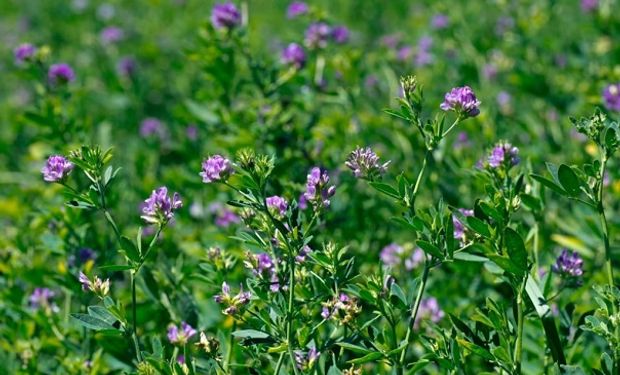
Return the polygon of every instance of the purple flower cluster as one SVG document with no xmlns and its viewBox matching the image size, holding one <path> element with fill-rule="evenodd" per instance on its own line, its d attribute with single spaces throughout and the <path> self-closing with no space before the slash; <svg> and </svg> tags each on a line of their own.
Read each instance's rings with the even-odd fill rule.
<svg viewBox="0 0 620 375">
<path fill-rule="evenodd" d="M 424 261 L 424 252 L 419 248 L 415 248 L 411 253 L 411 250 L 407 251 L 405 248 L 395 243 L 393 243 L 386 246 L 381 250 L 380 257 L 381 260 L 386 267 L 396 267 L 402 265 L 404 260 L 405 269 L 408 271 L 412 270 Z"/>
<path fill-rule="evenodd" d="M 329 177 L 326 171 L 322 171 L 320 167 L 313 167 L 307 177 L 306 190 L 304 194 L 307 201 L 311 203 L 316 207 L 330 207 L 330 199 L 335 193 L 335 186 L 328 186 L 329 182 Z"/>
<path fill-rule="evenodd" d="M 425 320 L 429 320 L 434 323 L 438 323 L 445 315 L 439 306 L 437 299 L 433 297 L 429 297 L 429 298 L 422 300 L 420 304 L 418 313 L 415 320 L 414 325 L 416 329 L 420 326 L 421 322 Z"/>
<path fill-rule="evenodd" d="M 352 321 L 361 311 L 361 309 L 354 298 L 350 298 L 347 294 L 341 293 L 328 302 L 324 302 L 321 313 L 321 317 L 324 319 L 332 319 L 340 321 L 342 324 L 346 324 Z"/>
<path fill-rule="evenodd" d="M 494 168 L 498 168 L 503 165 L 509 168 L 517 165 L 520 160 L 518 156 L 519 150 L 518 148 L 513 146 L 509 143 L 501 142 L 495 146 L 488 157 L 488 163 L 489 167 Z"/>
<path fill-rule="evenodd" d="M 281 54 L 281 59 L 283 63 L 289 65 L 293 66 L 298 69 L 300 69 L 305 65 L 306 59 L 306 55 L 304 50 L 302 46 L 296 43 L 291 43 L 286 46 L 283 50 Z"/>
<path fill-rule="evenodd" d="M 456 215 L 453 215 L 454 238 L 459 240 L 462 245 L 465 241 L 466 229 L 464 225 Z M 465 209 L 459 209 L 459 211 L 462 215 L 466 217 L 474 215 L 474 211 Z"/>
<path fill-rule="evenodd" d="M 100 33 L 100 39 L 103 44 L 112 44 L 116 43 L 120 41 L 124 38 L 124 32 L 121 28 L 114 26 L 110 26 L 103 29 Z"/>
<path fill-rule="evenodd" d="M 72 68 L 68 64 L 64 63 L 57 63 L 59 64 L 54 64 L 49 67 L 48 74 L 48 79 L 50 83 L 55 85 L 58 84 L 67 83 L 73 81 L 75 78 L 75 74 Z"/>
<path fill-rule="evenodd" d="M 245 305 L 249 303 L 251 296 L 251 292 L 243 292 L 243 288 L 241 286 L 239 293 L 234 296 L 230 294 L 230 287 L 225 281 L 222 286 L 221 294 L 215 295 L 214 300 L 215 302 L 226 306 L 224 310 L 223 309 L 223 314 L 228 315 L 234 315 L 238 313 Z"/>
<path fill-rule="evenodd" d="M 233 29 L 241 24 L 241 14 L 235 5 L 231 2 L 225 2 L 227 3 L 217 4 L 213 6 L 211 16 L 211 22 L 215 29 Z"/>
<path fill-rule="evenodd" d="M 216 226 L 223 228 L 226 228 L 232 225 L 240 222 L 241 220 L 238 215 L 237 215 L 232 211 L 228 209 L 224 208 L 219 210 L 216 216 L 215 221 Z"/>
<path fill-rule="evenodd" d="M 614 83 L 616 84 L 611 84 L 606 87 L 603 92 L 603 97 L 605 105 L 609 110 L 617 111 L 620 112 L 620 83 Z"/>
<path fill-rule="evenodd" d="M 441 109 L 445 111 L 455 111 L 459 116 L 466 117 L 476 117 L 480 112 L 479 107 L 481 103 L 476 97 L 472 90 L 468 85 L 463 87 L 458 87 L 454 88 L 449 92 L 445 94 L 444 102 L 440 106 Z"/>
<path fill-rule="evenodd" d="M 306 371 L 312 368 L 317 360 L 319 358 L 320 354 L 315 347 L 311 347 L 306 354 L 300 351 L 295 351 L 295 358 L 296 366 L 299 370 Z"/>
<path fill-rule="evenodd" d="M 430 36 L 425 36 L 420 38 L 414 60 L 414 64 L 419 67 L 425 66 L 430 64 L 433 60 L 432 54 L 431 54 L 430 50 L 432 46 L 433 40 Z"/>
<path fill-rule="evenodd" d="M 62 181 L 70 174 L 74 167 L 74 164 L 68 161 L 65 157 L 58 155 L 53 155 L 48 158 L 46 164 L 41 171 L 44 180 L 50 182 L 58 182 Z"/>
<path fill-rule="evenodd" d="M 294 1 L 288 6 L 287 11 L 287 18 L 292 19 L 307 13 L 309 10 L 309 8 L 307 4 L 303 2 L 299 1 Z"/>
<path fill-rule="evenodd" d="M 51 301 L 54 296 L 55 298 L 55 293 L 51 290 L 47 288 L 35 288 L 35 289 L 29 298 L 30 307 L 36 310 L 42 309 L 49 313 L 52 312 L 58 312 L 59 310 L 58 306 Z"/>
<path fill-rule="evenodd" d="M 312 24 L 305 30 L 305 43 L 307 47 L 312 49 L 321 48 L 325 48 L 331 35 L 331 29 L 329 25 L 323 22 L 317 22 Z"/>
<path fill-rule="evenodd" d="M 182 322 L 180 328 L 174 325 L 170 325 L 167 332 L 167 337 L 171 344 L 175 344 L 181 346 L 186 345 L 190 338 L 194 336 L 197 332 L 195 329 L 185 322 Z"/>
<path fill-rule="evenodd" d="M 122 57 L 118 62 L 116 66 L 117 71 L 119 75 L 126 77 L 129 77 L 134 75 L 136 71 L 137 65 L 137 64 L 134 58 L 130 57 Z"/>
<path fill-rule="evenodd" d="M 306 259 L 306 258 L 312 251 L 312 250 L 308 245 L 304 245 L 295 258 L 298 263 L 303 263 Z"/>
<path fill-rule="evenodd" d="M 281 216 L 285 215 L 288 208 L 288 204 L 286 200 L 283 198 L 279 196 L 270 196 L 272 197 L 267 197 L 266 200 L 267 209 L 274 211 L 277 215 Z"/>
<path fill-rule="evenodd" d="M 163 124 L 158 118 L 148 117 L 141 121 L 140 126 L 140 135 L 145 138 L 152 136 L 157 136 L 162 140 L 166 138 L 166 132 L 165 128 Z"/>
<path fill-rule="evenodd" d="M 269 290 L 274 293 L 278 292 L 280 289 L 280 283 L 276 271 L 275 262 L 268 253 L 253 254 L 247 251 L 246 255 L 246 259 L 244 262 L 245 267 L 251 270 L 253 275 L 269 281 Z"/>
<path fill-rule="evenodd" d="M 225 158 L 220 155 L 214 155 L 202 162 L 202 172 L 199 174 L 202 178 L 204 183 L 209 183 L 221 181 L 226 181 L 230 175 L 234 173 L 233 165 L 229 160 Z"/>
<path fill-rule="evenodd" d="M 337 26 L 332 29 L 332 37 L 335 43 L 340 44 L 344 44 L 348 42 L 350 36 L 350 32 L 349 30 L 346 26 L 340 25 L 341 26 Z"/>
<path fill-rule="evenodd" d="M 149 223 L 164 225 L 173 218 L 174 212 L 182 206 L 182 202 L 178 193 L 175 192 L 172 196 L 168 195 L 168 187 L 162 186 L 152 192 L 151 196 L 145 200 L 142 210 L 143 215 L 141 217 Z"/>
<path fill-rule="evenodd" d="M 573 278 L 577 278 L 583 276 L 583 260 L 577 252 L 571 252 L 566 249 L 564 249 L 556 260 L 556 263 L 552 267 L 553 272 L 557 273 L 564 277 Z"/>
<path fill-rule="evenodd" d="M 431 24 L 432 28 L 438 30 L 447 28 L 449 25 L 449 19 L 447 15 L 443 14 L 440 13 L 433 16 L 431 20 Z"/>
<path fill-rule="evenodd" d="M 355 177 L 360 178 L 371 179 L 377 176 L 381 176 L 386 172 L 387 168 L 391 161 L 388 161 L 382 164 L 379 163 L 379 158 L 373 150 L 369 147 L 363 148 L 358 147 L 353 151 L 351 152 L 345 163 L 346 166 L 353 171 Z"/>
<path fill-rule="evenodd" d="M 29 43 L 23 43 L 18 46 L 14 49 L 14 53 L 15 63 L 22 64 L 26 62 L 31 60 L 37 52 L 37 48 L 33 45 Z"/>
<path fill-rule="evenodd" d="M 580 5 L 583 12 L 592 12 L 597 9 L 599 5 L 599 1 L 597 0 L 581 0 L 581 1 Z"/>
</svg>

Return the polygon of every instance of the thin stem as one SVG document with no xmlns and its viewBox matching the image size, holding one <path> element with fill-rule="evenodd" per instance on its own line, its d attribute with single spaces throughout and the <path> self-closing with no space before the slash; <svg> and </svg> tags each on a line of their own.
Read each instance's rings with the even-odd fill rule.
<svg viewBox="0 0 620 375">
<path fill-rule="evenodd" d="M 236 322 L 234 322 L 233 325 L 229 339 L 227 350 L 226 359 L 226 361 L 224 365 L 224 370 L 227 374 L 229 372 L 230 366 L 232 362 L 233 352 L 234 338 L 232 334 L 236 329 Z"/>
<path fill-rule="evenodd" d="M 279 357 L 274 373 L 274 375 L 279 375 L 281 367 L 282 366 L 285 355 L 285 352 L 282 352 Z"/>
<path fill-rule="evenodd" d="M 151 251 L 162 230 L 163 230 L 163 225 L 159 225 L 155 235 L 154 236 L 151 241 L 144 255 L 143 255 L 135 269 L 135 273 L 137 274 L 143 265 Z"/>
<path fill-rule="evenodd" d="M 521 374 L 522 348 L 522 343 L 524 323 L 523 298 L 523 293 L 524 289 L 527 279 L 528 275 L 526 274 L 522 283 L 517 293 L 517 298 L 516 302 L 517 306 L 517 337 L 515 343 L 514 357 L 515 369 L 515 374 Z"/>
<path fill-rule="evenodd" d="M 135 348 L 136 354 L 137 362 L 141 362 L 141 356 L 138 338 L 137 334 L 136 301 L 136 284 L 135 273 L 130 271 L 131 279 L 132 303 L 132 336 Z"/>
<path fill-rule="evenodd" d="M 427 260 L 425 260 L 425 263 L 421 281 L 414 304 L 411 309 L 411 314 L 409 323 L 405 338 L 405 341 L 408 345 L 402 350 L 398 364 L 398 373 L 403 375 L 404 371 L 404 362 L 406 355 L 408 347 L 411 341 L 411 337 L 415 323 L 422 297 L 424 293 L 425 289 L 430 268 Z"/>
<path fill-rule="evenodd" d="M 461 116 L 458 116 L 457 118 L 449 128 L 442 134 L 442 138 L 443 138 L 449 134 L 452 129 L 461 122 L 462 119 Z"/>
<path fill-rule="evenodd" d="M 294 262 L 294 258 L 290 252 L 291 249 L 289 249 L 289 291 L 288 302 L 287 315 L 286 338 L 288 348 L 288 352 L 293 370 L 296 375 L 298 374 L 295 358 L 292 345 L 293 319 L 294 288 L 295 288 Z"/>
<path fill-rule="evenodd" d="M 410 208 L 410 210 L 413 216 L 415 213 L 415 202 L 421 183 L 422 178 L 425 172 L 432 150 L 427 150 L 425 154 L 423 162 L 420 170 L 416 179 L 416 180 L 412 194 Z"/>
<path fill-rule="evenodd" d="M 600 178 L 598 186 L 597 199 L 597 206 L 603 234 L 603 238 L 605 250 L 606 268 L 608 283 L 612 288 L 614 285 L 613 270 L 611 256 L 611 250 L 609 236 L 609 228 L 605 213 L 603 201 L 604 185 L 603 181 L 605 174 L 607 162 L 607 157 L 603 155 L 602 159 L 600 173 Z"/>
</svg>

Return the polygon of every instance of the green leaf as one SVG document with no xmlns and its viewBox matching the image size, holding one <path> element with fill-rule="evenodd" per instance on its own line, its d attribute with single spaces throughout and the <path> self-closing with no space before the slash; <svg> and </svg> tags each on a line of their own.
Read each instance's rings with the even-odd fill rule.
<svg viewBox="0 0 620 375">
<path fill-rule="evenodd" d="M 581 191 L 580 187 L 582 185 L 580 180 L 571 167 L 564 164 L 559 166 L 558 173 L 558 179 L 560 183 L 564 189 L 569 195 L 574 197 L 580 195 Z"/>
<path fill-rule="evenodd" d="M 482 236 L 482 237 L 489 238 L 491 237 L 491 233 L 489 229 L 488 225 L 481 220 L 473 216 L 469 216 L 468 218 L 467 216 L 467 226 L 475 232 Z"/>
<path fill-rule="evenodd" d="M 564 191 L 562 187 L 540 175 L 532 174 L 531 177 L 535 180 L 542 184 L 544 186 L 554 191 L 559 194 L 563 195 L 567 195 L 567 192 Z"/>
<path fill-rule="evenodd" d="M 219 122 L 219 117 L 210 109 L 205 105 L 196 102 L 191 100 L 186 100 L 185 104 L 190 113 L 191 113 L 198 119 L 202 121 L 207 124 L 215 124 Z"/>
<path fill-rule="evenodd" d="M 433 256 L 439 259 L 443 259 L 444 257 L 443 253 L 441 251 L 438 247 L 434 245 L 429 242 L 423 240 L 419 240 L 417 241 L 416 242 L 417 246 L 421 248 L 424 252 Z"/>
<path fill-rule="evenodd" d="M 120 241 L 121 245 L 121 249 L 124 250 L 125 253 L 128 259 L 137 262 L 140 260 L 140 255 L 137 248 L 133 242 L 127 237 L 125 236 L 121 236 Z"/>
<path fill-rule="evenodd" d="M 88 308 L 88 312 L 90 316 L 100 319 L 106 323 L 110 325 L 113 325 L 117 320 L 105 307 L 99 306 L 89 306 Z"/>
<path fill-rule="evenodd" d="M 107 271 L 113 271 L 111 272 L 118 271 L 122 271 L 126 270 L 133 269 L 133 266 L 127 265 L 106 265 L 98 267 L 99 269 Z"/>
<path fill-rule="evenodd" d="M 459 260 L 473 262 L 485 262 L 489 260 L 489 259 L 483 256 L 481 256 L 469 253 L 464 251 L 461 251 L 454 254 L 454 259 Z"/>
<path fill-rule="evenodd" d="M 248 330 L 239 330 L 232 332 L 232 335 L 239 338 L 265 339 L 271 336 L 267 333 L 261 331 L 250 329 L 246 329 Z"/>
<path fill-rule="evenodd" d="M 371 182 L 368 184 L 376 190 L 384 194 L 397 199 L 400 199 L 401 197 L 396 189 L 395 189 L 391 186 L 387 184 L 378 182 Z"/>
<path fill-rule="evenodd" d="M 372 352 L 360 358 L 354 359 L 350 361 L 348 361 L 348 363 L 353 364 L 361 364 L 369 362 L 375 361 L 382 358 L 383 354 L 379 352 Z"/>
<path fill-rule="evenodd" d="M 364 354 L 372 353 L 373 351 L 369 349 L 360 346 L 345 342 L 339 342 L 335 344 L 337 345 L 355 353 Z"/>
<path fill-rule="evenodd" d="M 83 326 L 89 329 L 96 330 L 111 329 L 115 328 L 109 324 L 105 321 L 101 319 L 87 314 L 78 313 L 74 313 L 70 315 L 70 316 Z"/>
<path fill-rule="evenodd" d="M 394 282 L 393 284 L 392 282 L 390 289 L 391 295 L 396 296 L 406 307 L 408 304 L 407 299 L 404 292 L 396 282 Z"/>
<path fill-rule="evenodd" d="M 487 350 L 486 349 L 468 341 L 460 338 L 457 338 L 457 342 L 463 347 L 470 351 L 471 352 L 488 360 L 494 360 L 494 358 L 492 354 Z"/>
<path fill-rule="evenodd" d="M 512 274 L 519 276 L 522 276 L 526 273 L 522 269 L 513 263 L 511 259 L 506 257 L 494 254 L 491 254 L 488 256 L 491 261 L 491 264 L 494 264 L 498 266 L 503 270 Z"/>
<path fill-rule="evenodd" d="M 506 228 L 504 235 L 505 237 L 505 245 L 507 249 L 508 254 L 512 262 L 524 272 L 527 272 L 528 268 L 528 256 L 523 240 L 519 234 L 511 228 Z"/>
</svg>

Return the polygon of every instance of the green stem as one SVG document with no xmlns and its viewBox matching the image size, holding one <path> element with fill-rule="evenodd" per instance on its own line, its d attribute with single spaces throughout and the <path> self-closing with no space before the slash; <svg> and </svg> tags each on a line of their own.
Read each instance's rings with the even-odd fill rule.
<svg viewBox="0 0 620 375">
<path fill-rule="evenodd" d="M 612 287 L 614 286 L 613 267 L 612 268 L 611 250 L 609 236 L 609 228 L 605 213 L 603 201 L 604 185 L 603 181 L 605 174 L 607 162 L 607 157 L 603 155 L 601 165 L 599 186 L 598 184 L 597 204 L 598 212 L 603 234 L 604 248 L 605 246 L 606 270 L 608 284 Z"/>
<path fill-rule="evenodd" d="M 287 315 L 286 336 L 289 358 L 290 356 L 291 365 L 295 374 L 298 375 L 298 372 L 296 364 L 295 357 L 293 350 L 292 342 L 293 322 L 293 312 L 295 280 L 294 269 L 294 258 L 289 249 L 289 254 L 288 258 L 289 264 L 289 291 L 288 302 Z"/>
<path fill-rule="evenodd" d="M 226 361 L 224 365 L 224 372 L 229 373 L 230 366 L 232 362 L 233 352 L 234 338 L 232 334 L 236 329 L 236 322 L 234 322 L 233 325 L 229 339 L 227 350 L 226 359 Z"/>
<path fill-rule="evenodd" d="M 282 352 L 279 357 L 274 373 L 274 375 L 279 375 L 281 367 L 282 366 L 285 355 L 285 352 Z"/>
<path fill-rule="evenodd" d="M 398 374 L 404 374 L 404 363 L 408 347 L 411 341 L 411 338 L 422 297 L 424 293 L 430 268 L 430 267 L 426 259 L 423 272 L 421 282 L 418 289 L 416 298 L 414 304 L 411 308 L 411 314 L 409 323 L 405 338 L 405 342 L 408 345 L 402 350 L 398 364 Z"/>
<path fill-rule="evenodd" d="M 420 170 L 417 177 L 412 193 L 411 202 L 409 208 L 413 217 L 415 214 L 415 202 L 421 183 L 422 178 L 425 172 L 428 163 L 428 159 L 431 157 L 432 150 L 427 150 L 425 154 L 423 162 Z"/>
<path fill-rule="evenodd" d="M 522 342 L 524 323 L 523 298 L 523 293 L 526 281 L 527 281 L 527 273 L 517 293 L 517 298 L 516 302 L 517 306 L 517 337 L 515 343 L 514 358 L 515 374 L 521 374 L 522 350 Z"/>
<path fill-rule="evenodd" d="M 130 271 L 131 279 L 132 303 L 132 338 L 134 343 L 136 354 L 136 359 L 141 363 L 141 356 L 138 337 L 137 335 L 136 300 L 136 292 L 135 273 Z"/>
<path fill-rule="evenodd" d="M 443 133 L 441 137 L 443 138 L 448 135 L 453 128 L 461 122 L 462 118 L 459 116 L 447 130 Z"/>
</svg>

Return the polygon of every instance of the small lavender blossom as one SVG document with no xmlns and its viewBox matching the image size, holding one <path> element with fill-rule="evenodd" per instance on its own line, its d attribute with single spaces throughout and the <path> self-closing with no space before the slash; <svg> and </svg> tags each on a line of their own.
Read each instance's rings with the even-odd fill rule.
<svg viewBox="0 0 620 375">
<path fill-rule="evenodd" d="M 26 62 L 31 60 L 37 52 L 37 48 L 33 45 L 29 43 L 23 43 L 14 49 L 14 56 L 16 64 L 22 64 Z"/>
<path fill-rule="evenodd" d="M 404 252 L 404 248 L 396 243 L 391 243 L 383 248 L 380 253 L 380 258 L 383 263 L 386 267 L 393 267 L 399 265 L 401 262 L 401 257 Z"/>
<path fill-rule="evenodd" d="M 429 297 L 429 298 L 422 300 L 420 304 L 418 314 L 415 319 L 414 326 L 415 328 L 419 328 L 421 322 L 425 320 L 429 320 L 434 323 L 438 323 L 445 315 L 439 306 L 437 299 L 433 297 Z"/>
<path fill-rule="evenodd" d="M 114 26 L 110 26 L 103 29 L 100 34 L 100 39 L 103 44 L 112 44 L 116 43 L 120 41 L 124 38 L 124 32 L 121 28 Z"/>
<path fill-rule="evenodd" d="M 616 84 L 611 84 L 606 87 L 603 92 L 603 97 L 605 106 L 610 110 L 616 111 L 620 112 L 620 83 L 614 83 Z"/>
<path fill-rule="evenodd" d="M 32 309 L 38 310 L 42 309 L 48 312 L 59 312 L 59 307 L 52 302 L 52 298 L 55 297 L 55 293 L 51 290 L 47 288 L 35 288 L 35 289 L 29 298 L 29 302 Z"/>
<path fill-rule="evenodd" d="M 339 44 L 343 44 L 348 42 L 350 36 L 350 32 L 348 28 L 345 26 L 340 25 L 342 26 L 337 26 L 332 29 L 332 37 L 335 43 Z"/>
<path fill-rule="evenodd" d="M 198 138 L 198 128 L 196 125 L 192 124 L 191 124 L 186 127 L 186 134 L 187 138 L 191 141 L 196 141 Z"/>
<path fill-rule="evenodd" d="M 488 63 L 483 66 L 482 70 L 482 74 L 484 78 L 490 81 L 494 80 L 497 76 L 498 72 L 498 69 L 496 65 L 491 63 Z"/>
<path fill-rule="evenodd" d="M 597 0 L 581 0 L 580 7 L 581 5 L 581 10 L 584 12 L 593 12 L 599 5 L 599 1 Z"/>
<path fill-rule="evenodd" d="M 294 1 L 288 6 L 287 11 L 287 18 L 292 19 L 307 13 L 309 10 L 309 8 L 307 4 L 303 2 L 299 1 Z"/>
<path fill-rule="evenodd" d="M 345 163 L 346 166 L 351 169 L 357 178 L 372 179 L 377 176 L 381 176 L 387 171 L 387 167 L 392 161 L 388 161 L 382 164 L 379 163 L 379 157 L 375 154 L 370 147 L 362 148 L 358 147 L 353 151 L 351 152 Z"/>
<path fill-rule="evenodd" d="M 240 217 L 230 210 L 224 208 L 218 212 L 215 221 L 216 226 L 223 228 L 226 228 L 241 221 Z"/>
<path fill-rule="evenodd" d="M 228 178 L 234 171 L 232 164 L 229 160 L 225 158 L 220 155 L 214 155 L 202 162 L 202 172 L 199 174 L 202 178 L 204 183 L 209 183 L 221 181 L 226 181 Z"/>
<path fill-rule="evenodd" d="M 235 5 L 231 2 L 227 2 L 222 4 L 217 4 L 213 6 L 211 16 L 211 22 L 213 26 L 217 29 L 233 29 L 241 24 L 241 14 Z"/>
<path fill-rule="evenodd" d="M 173 344 L 183 346 L 188 342 L 190 338 L 194 336 L 197 332 L 195 329 L 185 322 L 182 322 L 180 327 L 172 325 L 168 328 L 167 335 L 168 340 Z"/>
<path fill-rule="evenodd" d="M 48 71 L 48 78 L 51 84 L 59 84 L 71 82 L 75 79 L 75 74 L 72 68 L 68 64 L 64 63 L 59 63 L 51 65 Z"/>
<path fill-rule="evenodd" d="M 306 245 L 302 247 L 302 248 L 296 256 L 295 259 L 298 263 L 303 263 L 306 259 L 306 258 L 312 251 L 312 249 L 307 245 Z"/>
<path fill-rule="evenodd" d="M 167 187 L 163 186 L 153 190 L 151 196 L 145 200 L 142 210 L 143 215 L 141 217 L 149 223 L 158 224 L 162 225 L 167 223 L 174 217 L 174 212 L 182 206 L 182 202 L 179 194 L 175 192 L 172 196 L 168 195 L 168 191 Z"/>
<path fill-rule="evenodd" d="M 335 186 L 328 186 L 329 182 L 329 177 L 326 171 L 322 171 L 319 167 L 313 167 L 307 177 L 305 198 L 316 207 L 330 207 L 330 199 L 335 193 Z"/>
<path fill-rule="evenodd" d="M 465 231 L 466 229 L 464 225 L 456 215 L 453 215 L 453 224 L 454 230 L 453 232 L 454 238 L 460 240 L 462 244 L 463 243 L 465 239 Z M 462 215 L 466 217 L 475 215 L 473 210 L 462 209 L 459 209 L 459 211 Z"/>
<path fill-rule="evenodd" d="M 331 34 L 331 28 L 326 23 L 322 22 L 318 22 L 310 25 L 305 32 L 305 43 L 307 47 L 312 49 L 321 48 L 326 48 L 328 40 Z"/>
<path fill-rule="evenodd" d="M 503 109 L 505 109 L 509 107 L 512 100 L 511 96 L 508 92 L 504 91 L 500 91 L 497 95 L 496 99 L 499 106 Z"/>
<path fill-rule="evenodd" d="M 225 305 L 226 307 L 222 312 L 226 315 L 236 315 L 250 300 L 251 296 L 251 292 L 243 292 L 243 288 L 241 286 L 239 293 L 233 297 L 230 293 L 230 287 L 225 281 L 222 285 L 222 290 L 221 294 L 215 295 L 214 300 L 216 303 Z"/>
<path fill-rule="evenodd" d="M 288 208 L 288 204 L 286 200 L 283 198 L 279 196 L 272 196 L 266 198 L 266 202 L 267 208 L 271 210 L 275 210 L 278 214 L 282 216 L 285 215 Z"/>
<path fill-rule="evenodd" d="M 425 259 L 425 255 L 424 251 L 419 248 L 415 248 L 410 257 L 406 258 L 405 261 L 405 270 L 410 271 L 414 269 L 422 263 Z"/>
<path fill-rule="evenodd" d="M 319 358 L 320 354 L 315 347 L 311 347 L 306 354 L 300 351 L 295 351 L 295 361 L 296 366 L 299 370 L 306 371 L 312 368 L 317 359 Z"/>
<path fill-rule="evenodd" d="M 80 270 L 79 277 L 79 281 L 82 285 L 83 291 L 91 291 L 101 298 L 105 297 L 109 293 L 110 283 L 109 279 L 103 280 L 96 275 L 92 281 L 82 272 Z"/>
<path fill-rule="evenodd" d="M 520 160 L 518 156 L 519 150 L 518 148 L 513 146 L 509 143 L 498 143 L 493 149 L 490 154 L 488 158 L 488 163 L 489 167 L 493 168 L 497 168 L 503 165 L 505 165 L 509 168 L 518 164 Z"/>
<path fill-rule="evenodd" d="M 443 14 L 437 14 L 432 17 L 431 21 L 431 25 L 434 29 L 438 30 L 447 28 L 449 24 L 449 19 L 447 15 Z"/>
<path fill-rule="evenodd" d="M 162 140 L 165 136 L 166 132 L 163 123 L 158 119 L 152 117 L 148 117 L 143 120 L 140 124 L 140 135 L 145 138 L 156 135 Z"/>
<path fill-rule="evenodd" d="M 411 46 L 403 46 L 397 50 L 396 56 L 397 60 L 404 62 L 405 62 L 411 59 L 413 55 L 414 51 L 413 47 Z"/>
<path fill-rule="evenodd" d="M 118 74 L 125 77 L 129 77 L 134 75 L 136 71 L 137 65 L 137 64 L 134 58 L 130 57 L 122 57 L 118 62 L 116 67 Z"/>
<path fill-rule="evenodd" d="M 302 68 L 305 64 L 306 60 L 306 55 L 304 50 L 302 46 L 296 43 L 291 43 L 284 48 L 281 54 L 281 59 L 284 64 L 291 65 L 298 69 Z"/>
<path fill-rule="evenodd" d="M 42 168 L 41 172 L 43 175 L 43 179 L 48 182 L 61 182 L 70 174 L 74 167 L 74 164 L 68 161 L 65 157 L 58 155 L 54 155 L 47 158 L 46 165 Z"/>
<path fill-rule="evenodd" d="M 441 109 L 445 111 L 455 111 L 459 116 L 468 117 L 476 117 L 480 112 L 479 107 L 481 103 L 476 97 L 472 90 L 468 85 L 463 87 L 458 87 L 454 88 L 449 92 L 445 94 L 445 100 L 440 106 Z"/>
<path fill-rule="evenodd" d="M 564 249 L 556 260 L 556 263 L 552 267 L 552 271 L 559 274 L 564 277 L 573 278 L 581 277 L 583 274 L 583 260 L 580 255 L 576 252 L 571 252 L 566 249 Z"/>
<path fill-rule="evenodd" d="M 465 132 L 459 132 L 457 135 L 457 139 L 455 143 L 455 147 L 460 149 L 465 148 L 470 146 L 471 144 L 468 134 Z"/>
</svg>

